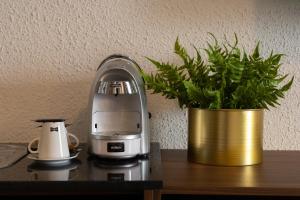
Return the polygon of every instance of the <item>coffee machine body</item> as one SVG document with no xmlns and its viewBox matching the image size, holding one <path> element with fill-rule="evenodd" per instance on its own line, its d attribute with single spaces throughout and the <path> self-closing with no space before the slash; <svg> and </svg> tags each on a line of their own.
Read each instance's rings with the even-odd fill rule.
<svg viewBox="0 0 300 200">
<path fill-rule="evenodd" d="M 113 158 L 129 158 L 141 155 L 148 155 L 150 146 L 149 129 L 149 122 L 146 98 L 143 79 L 140 74 L 140 69 L 136 62 L 125 56 L 119 55 L 112 55 L 105 59 L 100 65 L 97 71 L 95 79 L 91 89 L 89 104 L 90 129 L 89 132 L 89 152 L 100 157 Z"/>
</svg>

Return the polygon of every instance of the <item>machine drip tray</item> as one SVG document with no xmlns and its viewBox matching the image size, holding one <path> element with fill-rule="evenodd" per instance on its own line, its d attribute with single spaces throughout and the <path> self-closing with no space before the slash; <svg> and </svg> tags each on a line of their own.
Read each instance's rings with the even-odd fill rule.
<svg viewBox="0 0 300 200">
<path fill-rule="evenodd" d="M 139 160 L 137 158 L 125 159 L 119 160 L 121 159 L 115 160 L 117 159 L 108 159 L 94 158 L 93 161 L 94 165 L 101 168 L 124 168 L 133 167 L 139 164 Z"/>
<path fill-rule="evenodd" d="M 149 159 L 149 155 L 148 154 L 138 155 L 134 157 L 126 158 L 119 158 L 103 157 L 96 155 L 92 154 L 88 157 L 88 161 L 93 161 L 95 163 L 107 165 L 114 166 L 123 165 L 127 165 L 129 163 L 133 163 Z"/>
</svg>

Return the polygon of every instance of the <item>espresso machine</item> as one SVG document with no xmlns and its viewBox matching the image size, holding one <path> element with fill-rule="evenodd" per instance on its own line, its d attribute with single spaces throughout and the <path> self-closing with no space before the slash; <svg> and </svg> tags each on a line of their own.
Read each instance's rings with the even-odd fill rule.
<svg viewBox="0 0 300 200">
<path fill-rule="evenodd" d="M 89 152 L 99 157 L 120 159 L 127 158 L 132 158 L 138 156 L 146 156 L 149 152 L 150 145 L 149 130 L 149 121 L 144 83 L 140 73 L 140 69 L 136 62 L 128 57 L 121 55 L 112 55 L 103 60 L 97 70 L 96 75 L 91 89 L 89 103 L 90 130 L 89 131 Z"/>
</svg>

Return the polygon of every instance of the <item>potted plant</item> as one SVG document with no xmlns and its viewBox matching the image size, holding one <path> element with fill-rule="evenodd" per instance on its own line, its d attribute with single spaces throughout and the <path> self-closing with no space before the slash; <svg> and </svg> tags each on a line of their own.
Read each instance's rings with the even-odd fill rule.
<svg viewBox="0 0 300 200">
<path fill-rule="evenodd" d="M 168 62 L 159 62 L 153 59 L 147 58 L 158 70 L 156 74 L 149 74 L 142 72 L 146 87 L 156 93 L 160 93 L 168 99 L 177 99 L 180 107 L 188 109 L 188 160 L 195 162 L 214 165 L 236 166 L 257 164 L 262 161 L 262 153 L 263 113 L 265 109 L 279 105 L 278 100 L 284 97 L 285 92 L 289 90 L 293 82 L 293 78 L 285 84 L 282 83 L 288 76 L 279 74 L 280 62 L 283 54 L 276 54 L 272 51 L 268 57 L 264 58 L 260 55 L 258 42 L 252 54 L 248 54 L 238 46 L 238 39 L 236 35 L 234 43 L 230 44 L 225 37 L 225 42 L 220 43 L 213 34 L 209 34 L 213 37 L 213 42 L 209 42 L 207 47 L 202 52 L 194 47 L 196 56 L 189 55 L 184 47 L 180 45 L 178 38 L 175 43 L 175 53 L 182 59 L 183 63 L 179 65 L 172 64 Z M 205 55 L 200 54 L 204 51 Z"/>
</svg>

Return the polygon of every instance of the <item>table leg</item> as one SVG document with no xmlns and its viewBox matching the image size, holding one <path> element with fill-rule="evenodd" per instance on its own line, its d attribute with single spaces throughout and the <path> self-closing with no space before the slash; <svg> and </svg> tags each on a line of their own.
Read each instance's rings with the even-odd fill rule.
<svg viewBox="0 0 300 200">
<path fill-rule="evenodd" d="M 144 200 L 161 200 L 161 194 L 160 190 L 144 190 Z"/>
</svg>

